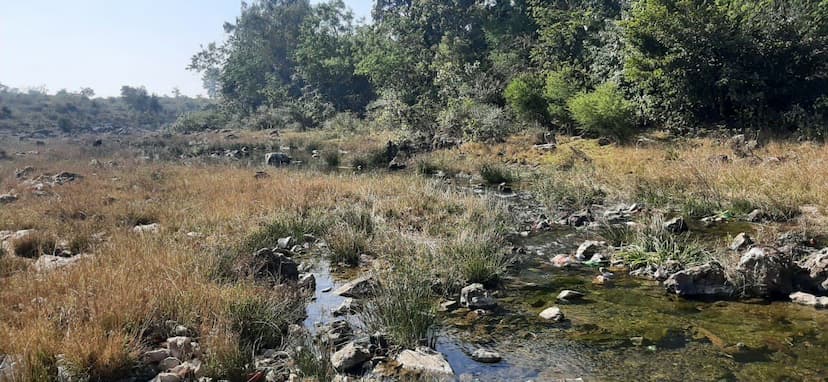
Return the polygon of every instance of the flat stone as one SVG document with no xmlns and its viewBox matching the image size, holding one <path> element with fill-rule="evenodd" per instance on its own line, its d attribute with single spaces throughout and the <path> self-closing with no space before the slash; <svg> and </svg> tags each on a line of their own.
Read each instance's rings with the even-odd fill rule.
<svg viewBox="0 0 828 382">
<path fill-rule="evenodd" d="M 557 297 L 557 301 L 566 303 L 576 301 L 582 300 L 585 295 L 583 293 L 571 290 L 564 290 L 559 293 Z"/>
<path fill-rule="evenodd" d="M 435 378 L 453 380 L 454 372 L 450 365 L 443 355 L 429 348 L 420 347 L 416 350 L 404 350 L 397 356 L 396 360 L 400 365 L 403 370 L 413 373 L 419 374 L 424 378 Z"/>
<path fill-rule="evenodd" d="M 177 358 L 173 357 L 167 357 L 159 362 L 159 369 L 167 371 L 180 365 L 181 361 Z"/>
<path fill-rule="evenodd" d="M 167 358 L 171 355 L 170 351 L 167 349 L 157 349 L 155 350 L 151 350 L 144 353 L 142 357 L 143 362 L 153 364 L 158 363 Z"/>
<path fill-rule="evenodd" d="M 739 251 L 744 250 L 750 247 L 754 242 L 752 238 L 746 233 L 742 232 L 737 235 L 732 242 L 729 248 L 734 251 Z"/>
<path fill-rule="evenodd" d="M 483 363 L 499 363 L 502 359 L 501 355 L 497 352 L 485 349 L 478 349 L 473 352 L 471 356 L 473 360 Z"/>
<path fill-rule="evenodd" d="M 818 297 L 814 295 L 808 293 L 802 292 L 794 292 L 789 297 L 793 303 L 813 307 L 817 309 L 823 309 L 828 308 L 828 297 Z"/>
<path fill-rule="evenodd" d="M 372 276 L 363 276 L 350 281 L 335 290 L 334 294 L 344 297 L 358 298 L 365 298 L 373 295 L 377 285 Z"/>
<path fill-rule="evenodd" d="M 449 301 L 445 301 L 440 304 L 438 310 L 443 312 L 447 312 L 452 311 L 458 308 L 459 304 L 457 301 L 451 300 Z"/>
</svg>

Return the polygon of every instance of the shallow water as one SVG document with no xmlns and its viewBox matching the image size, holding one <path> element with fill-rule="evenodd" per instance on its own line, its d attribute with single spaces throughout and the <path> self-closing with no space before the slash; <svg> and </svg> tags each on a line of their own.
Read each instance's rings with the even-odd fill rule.
<svg viewBox="0 0 828 382">
<path fill-rule="evenodd" d="M 828 312 L 784 302 L 691 301 L 668 295 L 657 282 L 638 280 L 619 275 L 613 286 L 598 286 L 591 282 L 598 270 L 587 267 L 562 269 L 551 266 L 548 259 L 558 253 L 572 253 L 584 239 L 594 239 L 594 234 L 570 229 L 561 229 L 530 236 L 518 243 L 528 249 L 497 293 L 499 308 L 493 315 L 477 317 L 466 309 L 441 314 L 444 323 L 437 341 L 437 350 L 445 355 L 459 379 L 466 381 L 550 381 L 580 378 L 587 381 L 828 381 Z M 308 307 L 306 325 L 313 331 L 316 323 L 331 321 L 330 313 L 344 299 L 320 290 L 345 283 L 331 276 L 327 263 L 317 266 L 317 298 Z M 474 362 L 469 355 L 479 347 L 495 350 L 504 357 L 497 365 Z M 568 318 L 565 323 L 549 324 L 537 317 L 541 310 L 557 304 Z M 562 305 L 556 303 L 556 296 L 564 288 L 587 293 L 583 303 Z M 743 224 L 735 224 L 724 229 L 708 228 L 698 234 L 705 237 L 733 235 L 750 227 Z"/>
</svg>

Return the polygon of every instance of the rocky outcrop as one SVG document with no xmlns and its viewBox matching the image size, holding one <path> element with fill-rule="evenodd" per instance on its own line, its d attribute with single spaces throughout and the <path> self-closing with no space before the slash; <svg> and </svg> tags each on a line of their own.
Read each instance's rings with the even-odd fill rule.
<svg viewBox="0 0 828 382">
<path fill-rule="evenodd" d="M 791 262 L 782 254 L 767 248 L 757 247 L 751 249 L 741 257 L 736 270 L 742 278 L 745 293 L 752 296 L 764 297 L 787 296 L 793 291 L 793 275 Z"/>
<path fill-rule="evenodd" d="M 671 293 L 686 297 L 730 297 L 734 292 L 734 288 L 728 279 L 724 270 L 720 264 L 713 262 L 689 268 L 676 273 L 670 276 L 664 283 L 666 290 Z"/>
</svg>

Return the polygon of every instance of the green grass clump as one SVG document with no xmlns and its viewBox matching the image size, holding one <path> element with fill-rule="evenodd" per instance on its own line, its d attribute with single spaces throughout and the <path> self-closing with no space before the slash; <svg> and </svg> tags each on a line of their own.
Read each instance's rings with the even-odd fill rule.
<svg viewBox="0 0 828 382">
<path fill-rule="evenodd" d="M 505 166 L 500 164 L 489 163 L 481 166 L 479 170 L 481 176 L 487 184 L 494 185 L 504 183 L 514 183 L 517 179 L 517 175 Z"/>
<path fill-rule="evenodd" d="M 341 157 L 340 153 L 338 149 L 329 149 L 331 150 L 326 150 L 322 152 L 322 157 L 326 165 L 331 168 L 335 168 L 341 165 Z"/>
<path fill-rule="evenodd" d="M 331 262 L 337 264 L 341 263 L 351 266 L 359 265 L 360 255 L 367 252 L 368 244 L 369 241 L 366 233 L 349 225 L 342 224 L 334 229 L 325 237 L 330 251 L 328 257 Z"/>
<path fill-rule="evenodd" d="M 381 286 L 376 296 L 367 301 L 366 307 L 361 313 L 363 320 L 371 331 L 385 333 L 395 345 L 405 348 L 412 348 L 422 345 L 433 345 L 435 329 L 437 322 L 435 307 L 436 297 L 432 291 L 430 279 L 423 276 L 427 270 L 415 271 L 410 264 L 406 266 L 399 266 L 394 270 L 386 273 L 381 279 Z"/>
<path fill-rule="evenodd" d="M 660 266 L 669 261 L 674 261 L 684 266 L 692 266 L 706 262 L 711 258 L 711 254 L 696 240 L 691 237 L 690 233 L 674 234 L 664 229 L 662 217 L 654 217 L 635 233 L 632 244 L 628 250 L 616 255 L 633 269 L 648 266 Z"/>
<path fill-rule="evenodd" d="M 448 268 L 454 270 L 455 277 L 454 281 L 462 284 L 481 283 L 490 286 L 497 283 L 505 271 L 508 261 L 507 256 L 500 250 L 501 242 L 494 234 L 461 234 L 458 238 L 444 246 L 442 250 L 442 257 L 447 263 Z"/>
<path fill-rule="evenodd" d="M 613 224 L 605 223 L 600 226 L 598 230 L 598 235 L 602 238 L 609 244 L 615 247 L 621 247 L 629 244 L 633 242 L 635 238 L 635 231 L 629 226 L 625 224 Z"/>
<path fill-rule="evenodd" d="M 590 176 L 591 171 L 576 167 L 566 171 L 553 171 L 544 175 L 534 183 L 534 192 L 549 210 L 578 210 L 586 208 L 594 204 L 599 204 L 603 202 L 606 196 L 605 192 L 596 186 L 595 180 Z"/>
<path fill-rule="evenodd" d="M 299 322 L 304 316 L 305 301 L 293 292 L 284 292 L 286 295 L 270 296 L 263 294 L 244 298 L 230 304 L 226 315 L 230 318 L 232 331 L 238 334 L 238 339 L 241 346 L 254 352 L 263 349 L 270 349 L 279 348 L 287 343 L 287 334 L 289 325 Z"/>
</svg>

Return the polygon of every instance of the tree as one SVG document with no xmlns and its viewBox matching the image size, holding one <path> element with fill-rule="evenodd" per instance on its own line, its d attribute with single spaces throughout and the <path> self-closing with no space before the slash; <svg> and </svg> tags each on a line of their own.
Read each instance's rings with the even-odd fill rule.
<svg viewBox="0 0 828 382">
<path fill-rule="evenodd" d="M 92 98 L 95 96 L 95 92 L 92 88 L 86 87 L 85 87 L 81 89 L 79 93 L 80 95 L 86 98 Z"/>
</svg>

